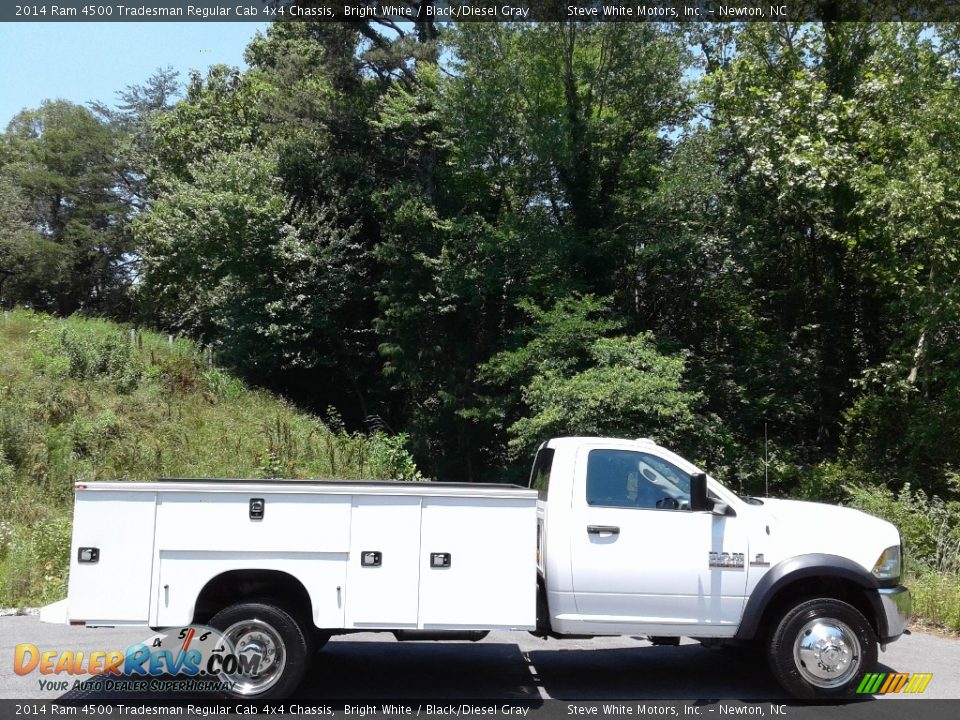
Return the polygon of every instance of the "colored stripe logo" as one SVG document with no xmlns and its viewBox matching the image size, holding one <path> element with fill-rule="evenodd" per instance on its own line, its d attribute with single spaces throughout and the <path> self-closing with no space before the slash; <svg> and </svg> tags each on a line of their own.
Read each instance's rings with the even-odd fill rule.
<svg viewBox="0 0 960 720">
<path fill-rule="evenodd" d="M 856 691 L 857 694 L 878 694 L 909 693 L 916 694 L 923 693 L 933 677 L 933 673 L 869 673 L 864 676 Z"/>
</svg>

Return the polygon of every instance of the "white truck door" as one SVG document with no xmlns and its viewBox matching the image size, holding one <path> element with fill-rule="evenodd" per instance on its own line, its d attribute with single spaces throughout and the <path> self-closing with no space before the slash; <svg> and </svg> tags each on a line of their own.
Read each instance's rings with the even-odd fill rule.
<svg viewBox="0 0 960 720">
<path fill-rule="evenodd" d="M 570 533 L 573 588 L 577 609 L 585 628 L 597 633 L 687 634 L 696 626 L 708 626 L 713 637 L 734 634 L 742 611 L 746 582 L 747 534 L 738 518 L 689 511 L 690 475 L 653 451 L 583 447 L 577 454 Z"/>
</svg>

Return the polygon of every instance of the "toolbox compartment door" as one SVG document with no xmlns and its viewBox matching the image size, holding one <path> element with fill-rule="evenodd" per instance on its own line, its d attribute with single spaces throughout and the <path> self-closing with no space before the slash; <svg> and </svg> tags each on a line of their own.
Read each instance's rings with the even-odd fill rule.
<svg viewBox="0 0 960 720">
<path fill-rule="evenodd" d="M 419 626 L 425 629 L 533 629 L 536 621 L 536 499 L 425 497 L 423 501 L 421 536 Z"/>
<path fill-rule="evenodd" d="M 421 498 L 416 496 L 370 496 L 354 495 L 351 529 L 351 550 L 347 576 L 346 628 L 417 628 L 418 611 Z"/>
<path fill-rule="evenodd" d="M 149 614 L 156 503 L 156 493 L 98 492 L 78 491 L 76 495 L 70 564 L 67 617 L 72 621 L 82 621 L 89 625 L 147 624 Z"/>
</svg>

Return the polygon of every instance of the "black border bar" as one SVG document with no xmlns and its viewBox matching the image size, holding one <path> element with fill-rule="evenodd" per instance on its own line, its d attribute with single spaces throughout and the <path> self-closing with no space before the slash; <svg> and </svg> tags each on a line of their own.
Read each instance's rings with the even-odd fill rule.
<svg viewBox="0 0 960 720">
<path fill-rule="evenodd" d="M 514 3 L 509 0 L 123 0 L 119 2 L 112 0 L 6 0 L 0 4 L 0 22 L 264 22 L 289 20 L 319 22 L 370 22 L 383 21 L 440 24 L 450 22 L 723 22 L 934 22 L 960 21 L 960 0 L 522 0 Z"/>
</svg>

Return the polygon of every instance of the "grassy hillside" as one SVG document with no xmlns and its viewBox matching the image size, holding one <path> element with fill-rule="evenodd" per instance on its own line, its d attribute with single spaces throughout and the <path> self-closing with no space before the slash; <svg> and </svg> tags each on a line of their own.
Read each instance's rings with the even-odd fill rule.
<svg viewBox="0 0 960 720">
<path fill-rule="evenodd" d="M 243 383 L 219 369 L 192 343 L 146 332 L 138 333 L 108 322 L 74 317 L 66 320 L 18 309 L 0 318 L 0 606 L 32 605 L 64 597 L 70 535 L 73 483 L 80 480 L 151 479 L 168 476 L 410 479 L 417 473 L 401 437 L 349 435 L 295 409 L 268 392 L 249 390 Z"/>
</svg>

